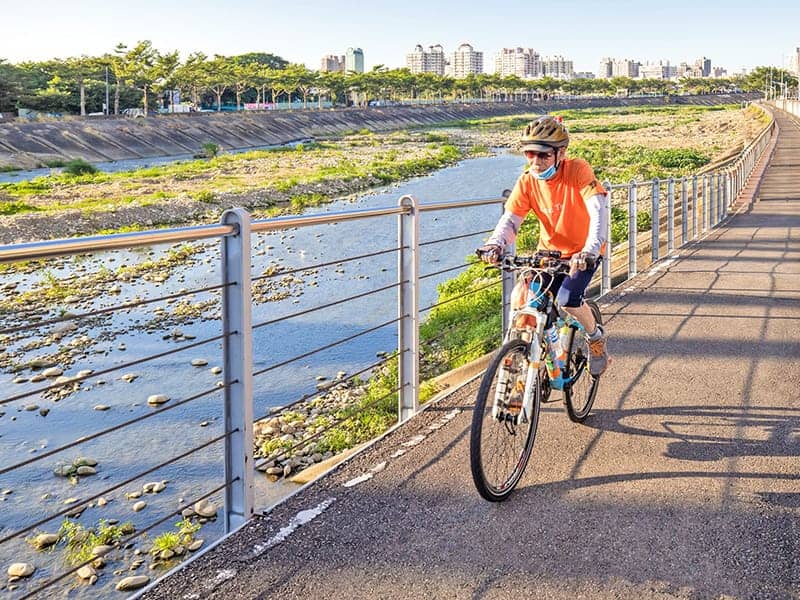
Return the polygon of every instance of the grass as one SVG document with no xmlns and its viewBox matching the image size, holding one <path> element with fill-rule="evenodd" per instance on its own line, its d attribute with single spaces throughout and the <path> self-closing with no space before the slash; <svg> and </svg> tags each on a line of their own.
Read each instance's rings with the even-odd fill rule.
<svg viewBox="0 0 800 600">
<path fill-rule="evenodd" d="M 115 545 L 126 535 L 133 533 L 135 529 L 132 523 L 128 522 L 118 525 L 113 525 L 102 519 L 95 525 L 88 528 L 74 521 L 65 518 L 58 532 L 59 538 L 59 543 L 64 543 L 66 547 L 66 561 L 73 566 L 88 562 L 95 556 L 91 552 L 96 546 L 105 545 Z"/>
<path fill-rule="evenodd" d="M 194 534 L 201 529 L 200 523 L 194 523 L 186 518 L 184 518 L 173 525 L 179 531 L 165 531 L 153 539 L 152 545 L 150 553 L 158 558 L 165 551 L 171 552 L 178 554 L 181 547 L 184 548 L 194 541 Z"/>
</svg>

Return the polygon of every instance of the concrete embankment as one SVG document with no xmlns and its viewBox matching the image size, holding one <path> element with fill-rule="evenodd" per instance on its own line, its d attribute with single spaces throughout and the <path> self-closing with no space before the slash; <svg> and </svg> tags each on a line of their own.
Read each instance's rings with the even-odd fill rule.
<svg viewBox="0 0 800 600">
<path fill-rule="evenodd" d="M 627 98 L 604 98 L 524 103 L 451 104 L 428 106 L 405 106 L 353 109 L 277 111 L 228 113 L 198 113 L 163 115 L 150 118 L 98 117 L 75 117 L 57 121 L 13 122 L 0 125 L 0 167 L 33 168 L 44 166 L 47 161 L 81 158 L 90 162 L 101 162 L 197 153 L 204 143 L 213 142 L 225 150 L 283 144 L 302 139 L 329 136 L 355 130 L 387 131 L 415 126 L 433 125 L 460 119 L 469 119 L 597 106 L 660 105 L 666 103 L 693 104 L 724 104 L 741 102 L 753 99 L 753 94 Z"/>
</svg>

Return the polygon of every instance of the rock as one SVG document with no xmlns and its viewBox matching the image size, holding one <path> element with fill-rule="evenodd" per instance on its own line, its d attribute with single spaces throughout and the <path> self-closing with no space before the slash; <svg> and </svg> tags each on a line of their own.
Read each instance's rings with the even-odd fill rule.
<svg viewBox="0 0 800 600">
<path fill-rule="evenodd" d="M 197 367 L 205 366 L 209 363 L 206 359 L 198 358 L 191 361 L 191 365 Z"/>
<path fill-rule="evenodd" d="M 116 586 L 116 590 L 121 591 L 128 591 L 140 588 L 148 584 L 150 580 L 149 576 L 143 575 L 132 576 L 126 577 L 119 581 Z"/>
<path fill-rule="evenodd" d="M 151 482 L 143 485 L 143 493 L 158 493 L 162 491 L 166 488 L 166 484 L 163 482 Z"/>
<path fill-rule="evenodd" d="M 97 411 L 106 411 L 110 409 L 110 406 L 102 404 L 97 404 L 93 409 Z"/>
<path fill-rule="evenodd" d="M 162 560 L 169 560 L 175 556 L 175 554 L 172 550 L 168 549 L 163 549 L 159 554 L 159 559 Z"/>
<path fill-rule="evenodd" d="M 36 536 L 31 542 L 34 547 L 38 550 L 40 550 L 51 546 L 58 542 L 59 538 L 57 534 L 44 533 Z"/>
<path fill-rule="evenodd" d="M 193 552 L 197 550 L 203 545 L 204 541 L 203 539 L 197 539 L 192 541 L 192 542 L 188 544 L 187 549 L 188 551 Z"/>
<path fill-rule="evenodd" d="M 59 367 L 52 367 L 45 369 L 42 373 L 43 376 L 49 378 L 53 378 L 63 375 L 63 370 Z"/>
<path fill-rule="evenodd" d="M 85 465 L 81 465 L 83 466 L 78 467 L 76 471 L 79 476 L 84 476 L 93 475 L 97 473 L 96 468 Z"/>
<path fill-rule="evenodd" d="M 50 410 L 51 409 L 45 408 L 40 408 L 39 411 L 40 416 L 45 417 L 49 414 Z"/>
<path fill-rule="evenodd" d="M 218 507 L 213 503 L 206 499 L 198 501 L 193 508 L 195 513 L 200 516 L 208 518 L 215 517 L 218 510 Z"/>
<path fill-rule="evenodd" d="M 135 373 L 126 373 L 121 376 L 120 379 L 125 381 L 129 383 L 136 379 L 139 375 Z"/>
<path fill-rule="evenodd" d="M 211 373 L 216 375 L 222 373 L 222 368 L 218 366 L 214 366 L 216 367 L 212 367 L 210 370 Z"/>
<path fill-rule="evenodd" d="M 24 577 L 28 577 L 33 574 L 35 570 L 35 566 L 29 563 L 12 563 L 8 568 L 7 573 L 9 577 L 16 577 L 20 578 Z"/>
<path fill-rule="evenodd" d="M 98 465 L 98 461 L 92 458 L 88 457 L 80 456 L 73 461 L 73 465 L 76 467 L 84 466 L 95 467 Z"/>
<path fill-rule="evenodd" d="M 84 565 L 77 570 L 77 575 L 82 579 L 86 580 L 92 577 L 97 575 L 95 568 L 90 565 Z"/>
<path fill-rule="evenodd" d="M 147 400 L 148 404 L 153 405 L 159 405 L 165 403 L 169 400 L 168 396 L 161 394 L 155 394 L 149 396 Z"/>
<path fill-rule="evenodd" d="M 146 501 L 140 500 L 134 504 L 132 508 L 134 512 L 138 512 L 144 509 L 147 505 Z"/>
<path fill-rule="evenodd" d="M 24 410 L 31 412 L 39 409 L 39 406 L 36 404 L 29 404 L 24 407 Z"/>
<path fill-rule="evenodd" d="M 91 554 L 96 557 L 100 557 L 104 556 L 113 550 L 114 547 L 110 545 L 98 545 L 93 548 Z"/>
<path fill-rule="evenodd" d="M 101 507 L 106 506 L 108 502 L 108 500 L 103 497 L 99 497 L 97 500 L 97 505 Z"/>
</svg>

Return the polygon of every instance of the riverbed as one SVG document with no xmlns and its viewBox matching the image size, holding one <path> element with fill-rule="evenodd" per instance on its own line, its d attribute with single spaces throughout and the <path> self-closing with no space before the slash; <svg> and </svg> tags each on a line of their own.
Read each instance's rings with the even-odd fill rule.
<svg viewBox="0 0 800 600">
<path fill-rule="evenodd" d="M 220 383 L 221 343 L 218 339 L 188 350 L 84 380 L 77 391 L 58 400 L 38 394 L 6 404 L 0 410 L 0 462 L 5 468 L 124 421 L 146 417 L 135 424 L 0 476 L 0 490 L 11 490 L 1 498 L 0 536 L 11 533 L 51 513 L 66 509 L 71 498 L 86 498 L 223 434 Z M 379 353 L 396 348 L 396 325 L 389 325 L 345 343 L 276 368 L 272 366 L 396 318 L 396 292 L 394 288 L 325 310 L 307 312 L 317 306 L 393 284 L 397 280 L 395 252 L 349 262 L 343 259 L 396 248 L 397 217 L 382 217 L 369 220 L 303 228 L 253 236 L 253 277 L 257 277 L 277 265 L 284 269 L 302 269 L 284 289 L 286 297 L 253 304 L 254 372 L 254 413 L 257 418 L 314 391 L 322 377 L 329 382 L 341 371 L 352 374 L 375 362 Z M 198 317 L 171 322 L 182 300 L 147 305 L 93 320 L 65 334 L 60 343 L 86 344 L 63 371 L 68 377 L 86 369 L 96 372 L 137 362 L 141 358 L 220 335 L 218 291 L 194 292 L 186 305 L 198 309 Z M 108 505 L 85 509 L 80 521 L 88 526 L 102 518 L 133 522 L 138 530 L 222 484 L 222 443 L 218 442 L 105 495 Z M 354 198 L 343 199 L 308 211 L 330 213 L 370 207 L 394 206 L 402 195 L 411 194 L 424 203 L 469 198 L 497 198 L 512 185 L 524 162 L 518 155 L 502 152 L 496 156 L 467 160 L 436 173 Z M 123 303 L 128 300 L 201 289 L 220 283 L 218 244 L 204 244 L 184 268 L 159 281 L 116 282 L 119 290 L 67 308 L 80 313 Z M 61 277 L 75 270 L 94 272 L 164 256 L 170 248 L 158 247 L 71 258 L 34 273 L 4 276 L 4 282 L 15 281 L 19 289 L 27 289 L 42 277 Z M 419 236 L 423 242 L 490 229 L 501 212 L 498 204 L 486 207 L 424 213 Z M 460 265 L 486 235 L 477 233 L 470 237 L 422 247 L 420 262 L 422 275 Z M 2 545 L 5 563 L 24 561 L 38 566 L 33 580 L 19 589 L 27 589 L 63 569 L 59 558 L 35 552 L 20 539 Z M 91 598 L 118 580 L 111 569 L 128 567 L 137 546 L 119 552 L 95 586 L 85 586 L 73 593 Z M 97 474 L 70 480 L 52 475 L 55 467 L 80 455 L 98 460 Z M 30 382 L 31 370 L 2 374 L 6 397 L 37 389 L 50 382 Z M 287 491 L 259 475 L 256 505 L 264 508 Z M 166 489 L 158 494 L 145 494 L 146 509 L 133 511 L 134 499 L 125 496 L 150 481 L 166 481 Z M 455 275 L 455 271 L 424 279 L 419 303 L 422 308 L 436 301 L 436 284 Z M 148 397 L 164 394 L 167 407 L 198 394 L 206 394 L 153 418 Z M 209 542 L 223 533 L 220 521 L 206 523 L 198 536 Z M 55 533 L 62 519 L 55 519 L 36 530 Z M 171 528 L 174 517 L 155 529 L 153 535 Z M 222 494 L 216 491 L 210 498 L 221 506 Z M 18 348 L 43 332 L 16 342 Z M 331 267 L 316 268 L 319 263 L 335 261 Z M 304 313 L 280 322 L 282 316 Z"/>
</svg>

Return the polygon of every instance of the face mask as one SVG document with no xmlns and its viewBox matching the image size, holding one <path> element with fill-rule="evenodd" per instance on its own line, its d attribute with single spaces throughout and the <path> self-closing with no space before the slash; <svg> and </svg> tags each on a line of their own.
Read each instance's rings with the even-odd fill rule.
<svg viewBox="0 0 800 600">
<path fill-rule="evenodd" d="M 555 175 L 556 171 L 556 165 L 554 164 L 544 171 L 540 173 L 535 173 L 532 169 L 530 172 L 536 179 L 541 180 L 549 180 Z"/>
</svg>

